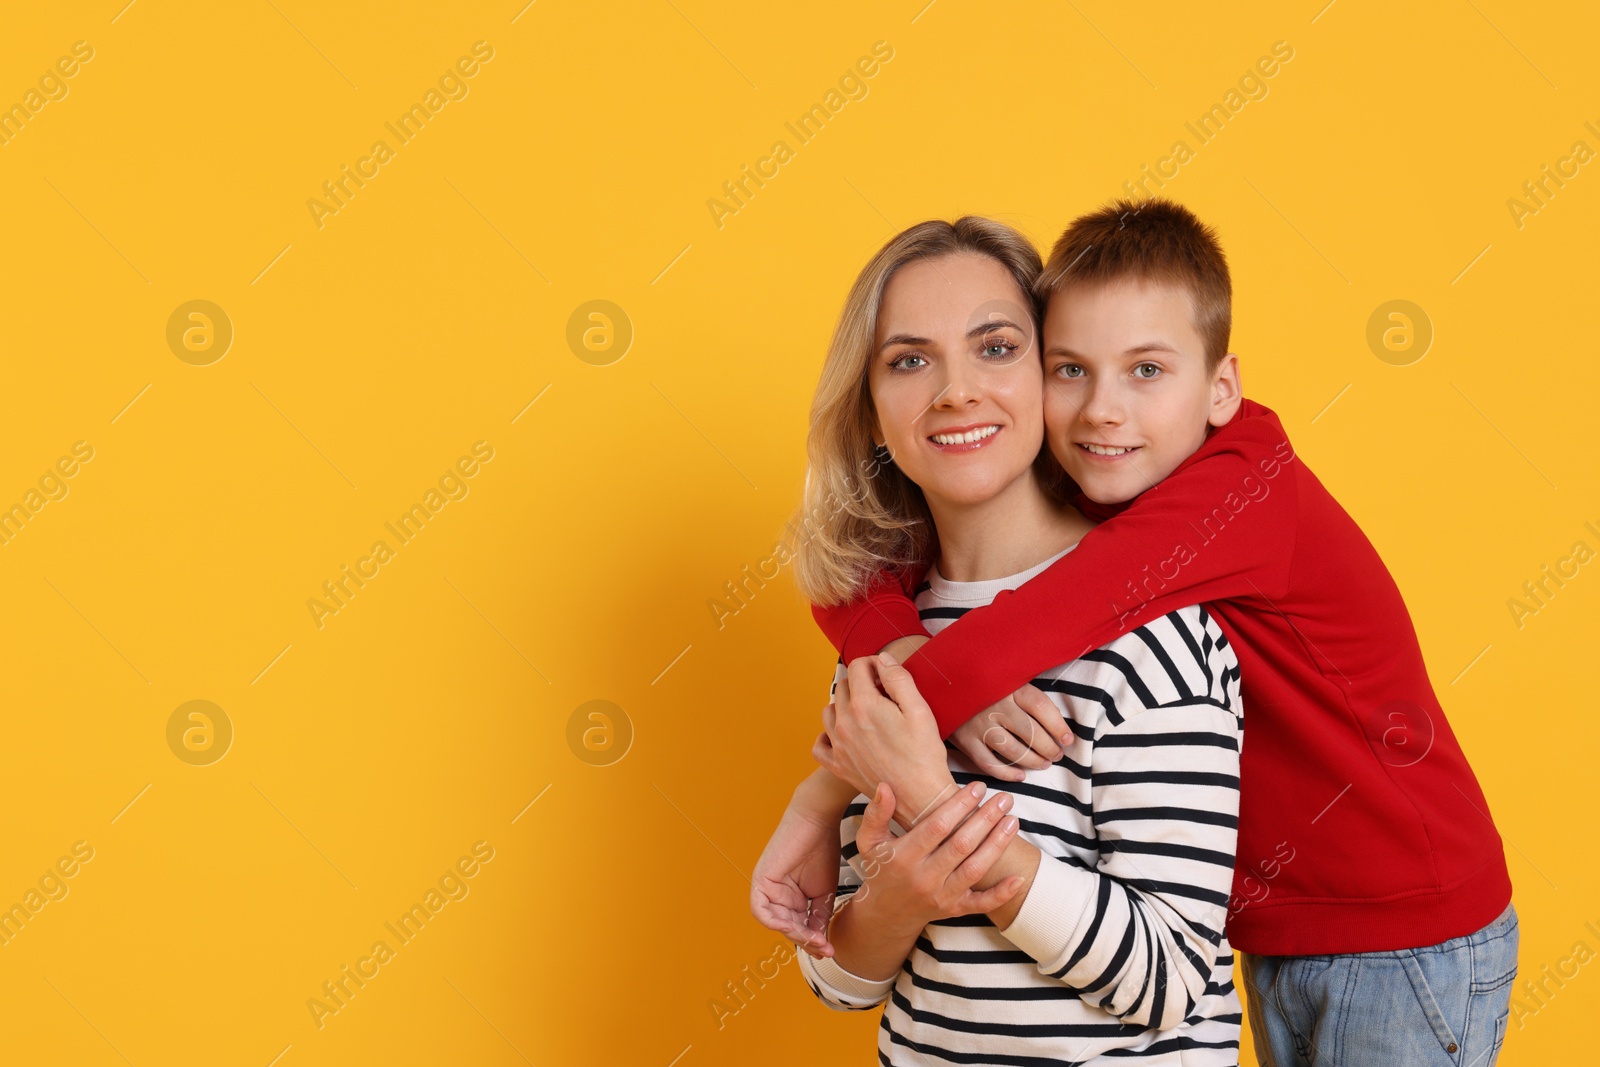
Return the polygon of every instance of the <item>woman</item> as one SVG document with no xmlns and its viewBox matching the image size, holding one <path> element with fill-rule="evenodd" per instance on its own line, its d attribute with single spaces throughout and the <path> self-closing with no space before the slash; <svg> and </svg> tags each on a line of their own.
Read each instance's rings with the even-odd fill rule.
<svg viewBox="0 0 1600 1067">
<path fill-rule="evenodd" d="M 830 958 L 800 957 L 807 984 L 830 1007 L 860 1010 L 886 1003 L 879 1039 L 880 1062 L 1237 1064 L 1240 1009 L 1231 981 L 1232 953 L 1222 933 L 1234 858 L 1240 718 L 1236 660 L 1213 620 L 1196 605 L 1164 617 L 1036 680 L 1068 722 L 1062 759 L 1031 771 L 974 813 L 981 788 L 999 784 L 942 744 L 905 671 L 865 658 L 836 671 L 836 686 L 883 688 L 876 719 L 836 730 L 839 766 L 886 766 L 876 753 L 895 748 L 903 773 L 882 785 L 863 774 L 856 785 L 875 789 L 845 809 Z M 1073 547 L 1092 524 L 1063 500 L 1063 476 L 1042 448 L 1042 374 L 1030 288 L 1041 261 L 1025 238 L 995 221 L 966 219 L 921 224 L 893 238 L 857 278 L 835 333 L 813 407 L 805 514 L 830 518 L 801 543 L 795 572 L 803 593 L 816 604 L 845 601 L 881 567 L 931 565 L 916 602 L 931 632 L 1033 576 Z"/>
</svg>

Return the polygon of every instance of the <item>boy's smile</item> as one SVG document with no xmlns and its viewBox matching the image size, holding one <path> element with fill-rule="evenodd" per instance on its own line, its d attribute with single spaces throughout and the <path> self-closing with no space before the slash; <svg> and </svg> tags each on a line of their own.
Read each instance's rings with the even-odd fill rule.
<svg viewBox="0 0 1600 1067">
<path fill-rule="evenodd" d="M 1070 285 L 1051 295 L 1043 329 L 1046 384 L 1044 422 L 1051 452 L 1090 499 L 1103 504 L 1123 503 L 1159 483 L 1204 442 L 1208 425 L 1223 425 L 1232 418 L 1240 398 L 1236 355 L 1226 354 L 1212 373 L 1207 370 L 1204 342 L 1195 326 L 1192 301 L 1186 288 L 1171 283 L 1130 278 L 1099 284 Z"/>
<path fill-rule="evenodd" d="M 1084 451 L 1095 460 L 1111 462 L 1130 458 L 1141 446 L 1133 445 L 1111 445 L 1079 441 L 1074 444 Z"/>
</svg>

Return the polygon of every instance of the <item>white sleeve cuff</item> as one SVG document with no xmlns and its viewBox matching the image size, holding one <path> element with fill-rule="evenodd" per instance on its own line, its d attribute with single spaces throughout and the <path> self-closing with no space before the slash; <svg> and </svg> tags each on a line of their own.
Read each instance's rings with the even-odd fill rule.
<svg viewBox="0 0 1600 1067">
<path fill-rule="evenodd" d="M 817 960 L 802 952 L 800 961 L 804 969 L 810 972 L 812 979 L 827 990 L 833 998 L 854 1009 L 864 1009 L 874 1007 L 888 998 L 897 976 L 881 980 L 871 980 L 859 977 L 843 968 L 832 958 Z"/>
<path fill-rule="evenodd" d="M 1097 874 L 1042 853 L 1036 874 L 1019 911 L 1012 923 L 1000 933 L 1041 964 L 1053 969 L 1061 966 L 1070 954 L 1069 949 L 1084 920 L 1094 906 L 1097 896 Z"/>
</svg>

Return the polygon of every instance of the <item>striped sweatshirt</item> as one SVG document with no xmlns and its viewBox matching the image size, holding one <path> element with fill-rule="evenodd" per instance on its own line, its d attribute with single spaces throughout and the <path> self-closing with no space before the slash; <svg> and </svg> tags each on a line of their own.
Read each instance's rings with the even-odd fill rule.
<svg viewBox="0 0 1600 1067">
<path fill-rule="evenodd" d="M 820 1000 L 839 1011 L 884 1007 L 877 1046 L 882 1065 L 961 1064 L 1009 1065 L 1124 1064 L 1230 1067 L 1238 1063 L 1241 1011 L 1232 980 L 1233 955 L 1224 933 L 1235 854 L 1242 719 L 1238 665 L 1231 644 L 1202 606 L 1182 607 L 1034 680 L 1062 710 L 1073 736 L 1062 760 L 1015 783 L 980 775 L 958 750 L 948 749 L 950 770 L 960 786 L 975 780 L 1013 795 L 1019 835 L 1043 852 L 1037 874 L 1014 922 L 1002 932 L 983 913 L 941 920 L 924 928 L 898 976 L 879 982 L 862 979 L 830 960 L 799 956 L 803 977 Z M 932 633 L 1044 570 L 1059 555 L 1021 574 L 984 582 L 949 582 L 933 568 L 914 596 L 923 624 Z M 841 820 L 842 857 L 835 911 L 864 883 L 864 865 L 855 841 L 868 798 L 858 795 Z"/>
</svg>

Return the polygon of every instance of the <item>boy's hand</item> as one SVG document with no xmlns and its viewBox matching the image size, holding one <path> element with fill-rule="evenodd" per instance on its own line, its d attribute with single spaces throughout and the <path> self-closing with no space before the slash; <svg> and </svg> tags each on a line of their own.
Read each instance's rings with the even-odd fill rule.
<svg viewBox="0 0 1600 1067">
<path fill-rule="evenodd" d="M 752 879 L 751 912 L 763 926 L 783 934 L 815 958 L 831 957 L 835 951 L 827 936 L 840 867 L 839 817 L 843 809 L 829 817 L 809 804 L 802 785 L 789 805 L 757 863 Z"/>
<path fill-rule="evenodd" d="M 979 771 L 989 776 L 1021 782 L 1025 770 L 1041 770 L 1061 759 L 1072 740 L 1071 729 L 1058 708 L 1042 691 L 1029 684 L 975 716 L 952 733 L 948 741 L 967 756 Z"/>
<path fill-rule="evenodd" d="M 900 825 L 908 827 L 955 789 L 948 767 L 947 754 L 931 711 L 918 693 L 910 674 L 889 656 L 862 657 L 853 662 L 835 689 L 834 703 L 824 710 L 824 731 L 812 751 L 818 762 L 836 776 L 855 785 L 862 794 L 872 797 L 880 781 L 889 783 L 899 798 Z"/>
<path fill-rule="evenodd" d="M 989 889 L 976 893 L 973 888 L 1002 854 L 1017 830 L 1018 820 L 1006 815 L 1013 799 L 1002 792 L 978 808 L 983 786 L 976 782 L 941 803 L 908 832 L 895 838 L 888 827 L 895 810 L 894 794 L 886 783 L 879 786 L 868 806 L 856 838 L 866 879 L 848 905 L 865 909 L 859 916 L 897 931 L 913 934 L 937 919 L 996 910 L 1012 898 L 1025 879 L 1014 876 Z"/>
</svg>

